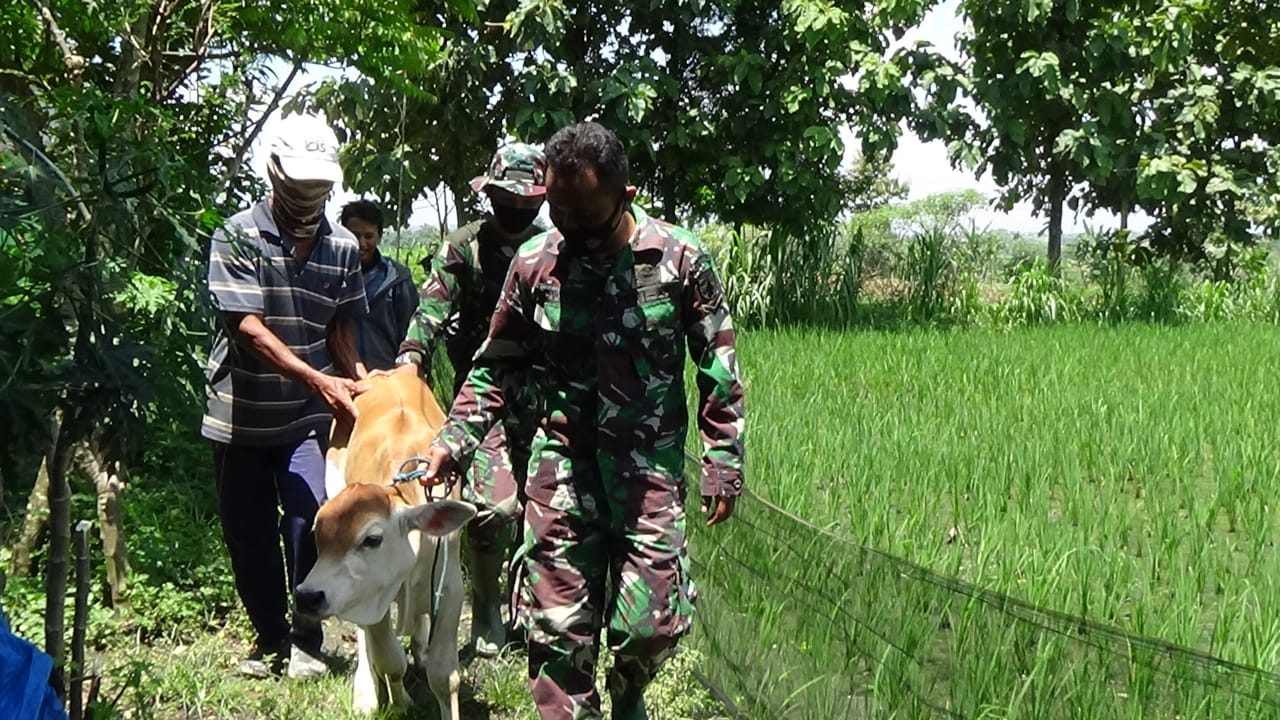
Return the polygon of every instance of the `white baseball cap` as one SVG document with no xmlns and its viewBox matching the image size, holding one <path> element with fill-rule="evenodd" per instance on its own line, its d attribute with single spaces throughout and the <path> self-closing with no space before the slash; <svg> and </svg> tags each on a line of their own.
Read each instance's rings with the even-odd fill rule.
<svg viewBox="0 0 1280 720">
<path fill-rule="evenodd" d="M 295 180 L 325 180 L 340 185 L 343 180 L 342 170 L 338 162 L 338 152 L 340 144 L 333 129 L 316 115 L 294 114 L 281 118 L 268 141 L 268 152 L 278 157 L 282 169 L 287 176 Z"/>
</svg>

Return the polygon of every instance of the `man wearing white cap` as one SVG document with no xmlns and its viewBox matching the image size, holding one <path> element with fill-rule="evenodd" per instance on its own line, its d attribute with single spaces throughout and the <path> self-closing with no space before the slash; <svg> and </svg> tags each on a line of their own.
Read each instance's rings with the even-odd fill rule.
<svg viewBox="0 0 1280 720">
<path fill-rule="evenodd" d="M 270 196 L 230 218 L 211 240 L 207 285 L 219 317 L 207 370 L 210 389 L 201 434 L 212 442 L 220 520 L 238 591 L 256 634 L 255 645 L 238 667 L 242 674 L 261 678 L 281 672 L 287 656 L 289 678 L 323 675 L 327 668 L 321 657 L 322 629 L 318 623 L 296 614 L 290 624 L 288 597 L 316 561 L 311 522 L 324 497 L 324 456 L 331 419 L 354 417 L 353 399 L 366 372 L 356 351 L 356 325 L 367 311 L 357 242 L 348 230 L 325 219 L 324 206 L 334 186 L 342 182 L 337 139 L 331 127 L 315 116 L 295 115 L 283 119 L 267 142 Z"/>
</svg>

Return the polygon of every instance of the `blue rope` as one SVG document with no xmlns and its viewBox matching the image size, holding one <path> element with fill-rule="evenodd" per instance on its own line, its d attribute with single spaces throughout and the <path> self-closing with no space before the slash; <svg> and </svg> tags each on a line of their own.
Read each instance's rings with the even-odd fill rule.
<svg viewBox="0 0 1280 720">
<path fill-rule="evenodd" d="M 445 538 L 437 538 L 435 556 L 432 566 L 433 574 L 439 571 L 439 576 L 434 593 L 430 597 L 428 643 L 428 648 L 433 641 L 437 625 L 438 613 L 448 565 L 448 555 L 444 552 Z M 429 459 L 421 456 L 415 456 L 407 459 L 401 464 L 400 469 L 392 478 L 391 484 L 395 485 L 418 480 L 428 475 L 425 469 L 404 470 L 408 466 L 416 467 L 422 464 L 429 464 Z M 446 494 L 452 490 L 452 483 L 448 482 L 446 486 Z M 430 502 L 435 499 L 428 492 L 426 501 Z"/>
<path fill-rule="evenodd" d="M 428 648 L 433 642 L 437 627 L 438 614 L 447 568 L 447 553 L 443 553 L 445 538 L 437 538 L 435 557 L 433 564 L 433 573 L 439 569 L 440 573 L 435 592 L 431 598 L 429 615 Z M 437 565 L 444 565 L 438 569 Z M 443 563 L 440 562 L 443 557 Z"/>
<path fill-rule="evenodd" d="M 400 484 L 418 480 L 427 475 L 427 470 L 415 470 L 407 473 L 397 473 L 392 479 L 392 484 Z"/>
<path fill-rule="evenodd" d="M 394 475 L 391 482 L 392 485 L 418 480 L 427 475 L 426 469 L 416 469 L 409 471 L 405 470 L 406 466 L 416 466 L 420 464 L 429 464 L 429 458 L 418 456 L 414 456 L 402 462 L 399 472 Z"/>
</svg>

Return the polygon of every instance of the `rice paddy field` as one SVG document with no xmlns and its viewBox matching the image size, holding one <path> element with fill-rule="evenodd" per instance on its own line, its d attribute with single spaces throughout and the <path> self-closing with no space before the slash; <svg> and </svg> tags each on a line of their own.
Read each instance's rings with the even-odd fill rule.
<svg viewBox="0 0 1280 720">
<path fill-rule="evenodd" d="M 693 553 L 703 608 L 695 644 L 709 659 L 706 672 L 745 715 L 795 718 L 874 717 L 1269 717 L 1280 713 L 1274 670 L 1280 662 L 1280 559 L 1275 550 L 1280 472 L 1277 330 L 1259 325 L 1069 326 L 1011 331 L 828 334 L 802 331 L 746 333 L 739 356 L 747 382 L 749 486 L 767 502 L 746 497 L 731 527 L 693 530 Z"/>
</svg>

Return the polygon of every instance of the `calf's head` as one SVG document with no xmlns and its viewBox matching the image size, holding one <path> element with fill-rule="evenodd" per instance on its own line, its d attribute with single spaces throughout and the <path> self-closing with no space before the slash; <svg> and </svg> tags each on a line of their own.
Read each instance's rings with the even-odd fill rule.
<svg viewBox="0 0 1280 720">
<path fill-rule="evenodd" d="M 395 488 L 365 484 L 348 486 L 323 506 L 315 517 L 316 565 L 294 592 L 298 612 L 320 618 L 335 616 L 362 626 L 372 625 L 385 616 L 396 593 L 415 565 L 418 544 L 429 536 L 436 539 L 456 530 L 476 515 L 476 508 L 469 503 L 442 499 L 415 506 L 400 503 Z M 428 544 L 424 542 L 422 552 L 430 552 Z"/>
</svg>

